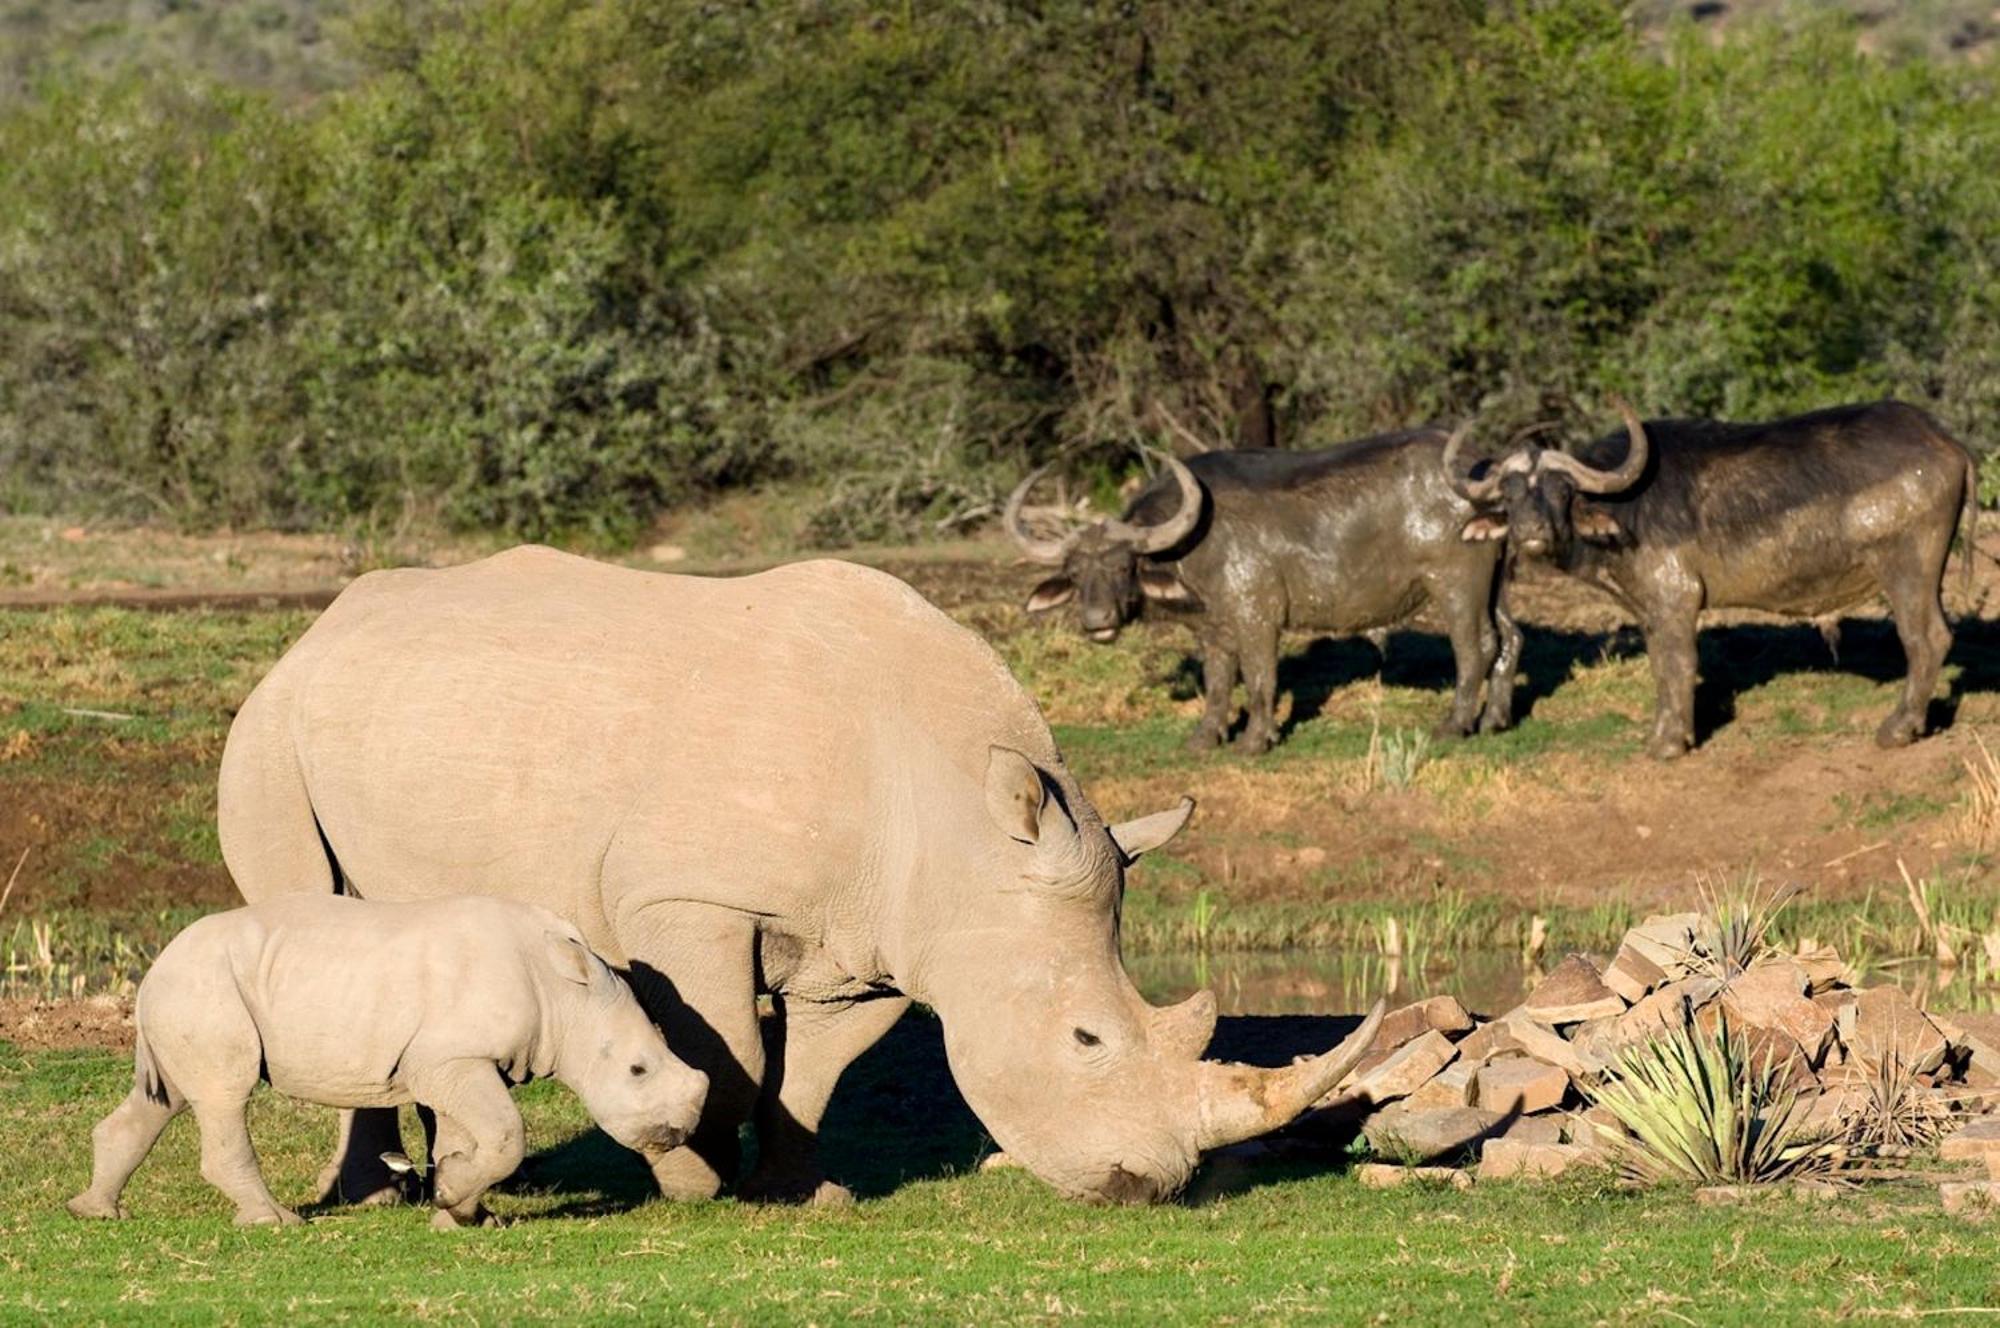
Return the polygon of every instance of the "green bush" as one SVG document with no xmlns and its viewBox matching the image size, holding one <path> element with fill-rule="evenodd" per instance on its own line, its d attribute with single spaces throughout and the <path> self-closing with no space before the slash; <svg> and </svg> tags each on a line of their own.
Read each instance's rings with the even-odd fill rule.
<svg viewBox="0 0 2000 1328">
<path fill-rule="evenodd" d="M 1028 6 L 993 0 L 886 9 L 852 0 L 769 7 L 654 0 L 369 0 L 354 9 L 335 68 L 356 71 L 343 91 L 281 101 L 158 67 L 105 75 L 39 55 L 40 91 L 0 110 L 0 501 L 19 507 L 111 510 L 196 524 L 363 525 L 418 522 L 622 541 L 664 508 L 728 487 L 787 481 L 817 491 L 800 537 L 815 542 L 897 539 L 960 529 L 983 518 L 1021 469 L 1060 450 L 1115 469 L 1134 442 L 1311 443 L 1476 410 L 1494 431 L 1538 419 L 1600 429 L 1613 389 L 1651 411 L 1753 417 L 1892 392 L 1925 404 L 1982 451 L 2000 432 L 2000 72 L 1968 62 L 1860 55 L 1853 21 L 1798 5 L 1731 26 L 1723 44 L 1686 26 L 1636 34 L 1611 0 L 1485 6 L 1473 0 L 1361 0 L 1329 15 L 1309 0 Z"/>
</svg>

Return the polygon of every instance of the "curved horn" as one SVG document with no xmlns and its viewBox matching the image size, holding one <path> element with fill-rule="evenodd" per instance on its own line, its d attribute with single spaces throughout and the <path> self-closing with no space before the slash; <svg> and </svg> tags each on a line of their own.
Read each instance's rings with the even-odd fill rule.
<svg viewBox="0 0 2000 1328">
<path fill-rule="evenodd" d="M 1500 480 L 1498 468 L 1489 468 L 1489 474 L 1482 480 L 1474 481 L 1458 468 L 1458 456 L 1461 448 L 1472 432 L 1474 422 L 1467 420 L 1450 434 L 1441 460 L 1446 479 L 1454 491 L 1467 501 L 1477 505 L 1489 502 L 1497 493 Z"/>
<path fill-rule="evenodd" d="M 1615 494 L 1631 487 L 1644 472 L 1650 453 L 1649 441 L 1642 422 L 1629 404 L 1621 398 L 1613 398 L 1614 404 L 1624 418 L 1629 440 L 1625 459 L 1617 468 L 1610 470 L 1599 469 L 1559 451 L 1544 451 L 1537 462 L 1541 467 L 1568 474 L 1583 492 L 1594 494 Z"/>
<path fill-rule="evenodd" d="M 1051 467 L 1049 463 L 1031 472 L 1010 494 L 1003 512 L 1003 524 L 1007 532 L 1030 558 L 1042 563 L 1059 564 L 1064 560 L 1074 539 L 1074 535 L 1058 540 L 1038 539 L 1027 531 L 1021 520 L 1021 512 L 1027 496 L 1033 487 Z"/>
<path fill-rule="evenodd" d="M 1158 525 L 1136 525 L 1117 520 L 1107 522 L 1107 534 L 1133 542 L 1138 553 L 1149 554 L 1162 552 L 1177 545 L 1193 531 L 1201 516 L 1203 492 L 1191 470 L 1177 458 L 1168 456 L 1163 459 L 1176 481 L 1181 501 L 1173 516 Z"/>
<path fill-rule="evenodd" d="M 1255 1137 L 1287 1124 L 1330 1092 L 1364 1055 L 1379 1031 L 1387 1003 L 1379 1001 L 1359 1028 L 1334 1050 L 1312 1059 L 1277 1070 L 1230 1064 L 1202 1063 L 1199 1067 L 1199 1124 L 1195 1144 L 1202 1149 L 1221 1147 Z"/>
<path fill-rule="evenodd" d="M 1218 1017 L 1216 1000 L 1211 990 L 1202 989 L 1184 1001 L 1171 1006 L 1151 1008 L 1148 1017 L 1152 1039 L 1167 1057 L 1179 1060 L 1198 1060 L 1212 1038 Z"/>
</svg>

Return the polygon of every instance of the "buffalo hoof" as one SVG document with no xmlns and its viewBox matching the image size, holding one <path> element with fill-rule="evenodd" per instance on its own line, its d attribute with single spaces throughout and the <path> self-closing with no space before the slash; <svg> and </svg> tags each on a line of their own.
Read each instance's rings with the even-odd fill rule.
<svg viewBox="0 0 2000 1328">
<path fill-rule="evenodd" d="M 1678 735 L 1662 737 L 1655 737 L 1647 745 L 1647 754 L 1654 759 L 1664 761 L 1674 760 L 1686 755 L 1692 745 L 1686 739 Z"/>
<path fill-rule="evenodd" d="M 65 1207 L 75 1217 L 86 1219 L 122 1219 L 127 1215 L 121 1206 L 86 1191 L 67 1201 Z"/>
<path fill-rule="evenodd" d="M 1447 743 L 1460 741 L 1471 734 L 1476 726 L 1471 722 L 1462 722 L 1454 717 L 1447 717 L 1436 724 L 1430 732 L 1431 739 L 1435 742 Z"/>
<path fill-rule="evenodd" d="M 756 1203 L 799 1205 L 814 1207 L 835 1207 L 851 1205 L 855 1196 L 845 1187 L 814 1173 L 810 1174 L 791 1174 L 753 1175 L 737 1187 L 737 1196 L 743 1200 Z"/>
<path fill-rule="evenodd" d="M 295 1226 L 304 1224 L 304 1220 L 296 1213 L 282 1207 L 258 1209 L 242 1208 L 235 1214 L 234 1224 L 238 1226 Z"/>
<path fill-rule="evenodd" d="M 1276 739 L 1274 734 L 1260 732 L 1253 730 L 1247 730 L 1235 739 L 1231 745 L 1231 750 L 1238 755 L 1247 756 L 1257 756 L 1266 753 L 1275 745 Z"/>
<path fill-rule="evenodd" d="M 1478 732 L 1483 735 L 1489 735 L 1507 730 L 1512 727 L 1512 717 L 1508 714 L 1499 714 L 1489 710 L 1481 716 L 1478 727 Z"/>
<path fill-rule="evenodd" d="M 1216 729 L 1204 725 L 1198 727 L 1190 733 L 1184 744 L 1186 750 L 1193 753 L 1202 753 L 1215 749 L 1223 740 L 1223 735 Z"/>
<path fill-rule="evenodd" d="M 1900 714 L 1893 714 L 1876 730 L 1875 741 L 1878 746 L 1886 749 L 1911 745 L 1920 735 L 1920 728 L 1916 722 Z"/>
</svg>

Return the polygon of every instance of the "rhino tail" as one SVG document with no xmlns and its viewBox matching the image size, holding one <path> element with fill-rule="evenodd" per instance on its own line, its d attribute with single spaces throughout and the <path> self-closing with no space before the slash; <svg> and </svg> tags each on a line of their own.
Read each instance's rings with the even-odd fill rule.
<svg viewBox="0 0 2000 1328">
<path fill-rule="evenodd" d="M 148 1042 L 142 1025 L 135 1039 L 134 1079 L 135 1088 L 143 1094 L 147 1100 L 162 1106 L 171 1105 L 171 1094 L 165 1076 L 161 1071 Z"/>
</svg>

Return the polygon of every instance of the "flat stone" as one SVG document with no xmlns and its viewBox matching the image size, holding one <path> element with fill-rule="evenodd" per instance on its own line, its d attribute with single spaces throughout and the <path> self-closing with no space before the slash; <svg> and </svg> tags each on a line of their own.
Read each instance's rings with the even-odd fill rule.
<svg viewBox="0 0 2000 1328">
<path fill-rule="evenodd" d="M 1946 1161 L 1975 1161 L 2000 1152 L 2000 1118 L 1983 1118 L 1971 1122 L 1938 1143 L 1939 1159 Z"/>
<path fill-rule="evenodd" d="M 1519 1116 L 1507 1121 L 1504 1127 L 1496 1137 L 1521 1142 L 1555 1144 L 1564 1142 L 1564 1120 L 1556 1114 L 1532 1116 Z"/>
<path fill-rule="evenodd" d="M 1514 1036 L 1509 1025 L 1502 1020 L 1495 1020 L 1479 1026 L 1457 1043 L 1460 1061 L 1476 1062 L 1490 1059 L 1498 1055 L 1519 1053 L 1525 1050 Z"/>
<path fill-rule="evenodd" d="M 1942 1182 L 1939 1187 L 1941 1201 L 1946 1213 L 1971 1218 L 1984 1218 L 2000 1210 L 2000 1180 Z"/>
<path fill-rule="evenodd" d="M 1701 920 L 1697 913 L 1686 913 L 1650 916 L 1626 933 L 1621 948 L 1629 947 L 1661 970 L 1670 981 L 1688 975 L 1694 967 L 1693 944 Z"/>
<path fill-rule="evenodd" d="M 1583 955 L 1569 954 L 1534 989 L 1515 1013 L 1546 1025 L 1570 1024 L 1623 1013 L 1626 1002 L 1604 984 L 1595 966 Z"/>
<path fill-rule="evenodd" d="M 1795 1109 L 1794 1119 L 1798 1130 L 1810 1136 L 1829 1136 L 1842 1133 L 1850 1120 L 1864 1110 L 1869 1099 L 1867 1091 L 1859 1087 L 1836 1087 L 1814 1094 L 1803 1096 Z"/>
<path fill-rule="evenodd" d="M 1786 974 L 1777 964 L 1763 970 L 1755 969 L 1733 981 L 1721 996 L 1720 1004 L 1734 1027 L 1783 1033 L 1802 1049 L 1809 1065 L 1818 1066 L 1834 1038 L 1836 1015 L 1803 995 L 1804 975 L 1793 966 L 1800 988 L 1792 990 L 1793 974 Z M 1748 981 L 1761 970 L 1778 974 L 1776 980 Z"/>
<path fill-rule="evenodd" d="M 1971 1071 L 2000 1078 L 2000 1015 L 1971 1013 L 1944 1015 L 1934 1013 L 1930 1015 L 1932 1023 L 1962 1052 L 1960 1059 L 1969 1082 Z M 1989 1081 L 1979 1086 L 1991 1086 Z"/>
<path fill-rule="evenodd" d="M 1603 1017 L 1571 1027 L 1567 1040 L 1574 1051 L 1585 1063 L 1608 1065 L 1623 1047 L 1618 1034 L 1619 1017 Z"/>
<path fill-rule="evenodd" d="M 1849 1045 L 1850 1054 L 1870 1068 L 1892 1061 L 1908 1072 L 1921 1075 L 1935 1070 L 1943 1063 L 1948 1047 L 1947 1039 L 1901 989 L 1889 985 L 1858 992 L 1855 1004 L 1855 1033 Z"/>
<path fill-rule="evenodd" d="M 1471 1031 L 1474 1026 L 1473 1020 L 1457 999 L 1443 994 L 1402 1007 L 1386 1015 L 1371 1048 L 1389 1050 L 1402 1046 L 1433 1030 L 1447 1034 L 1458 1034 Z"/>
<path fill-rule="evenodd" d="M 1341 1096 L 1362 1096 L 1375 1103 L 1384 1103 L 1406 1096 L 1427 1082 L 1457 1056 L 1457 1050 L 1443 1033 L 1432 1028 L 1391 1053 L 1378 1064 L 1351 1080 Z"/>
<path fill-rule="evenodd" d="M 1630 1136 L 1619 1117 L 1608 1108 L 1600 1104 L 1594 1104 L 1580 1112 L 1571 1113 L 1566 1119 L 1567 1142 L 1588 1148 L 1606 1148 Z"/>
<path fill-rule="evenodd" d="M 1683 1026 L 1685 1008 L 1702 1009 L 1722 989 L 1719 981 L 1708 977 L 1690 977 L 1676 980 L 1652 993 L 1621 1016 L 1612 1030 L 1612 1041 L 1620 1050 Z"/>
<path fill-rule="evenodd" d="M 1848 1193 L 1847 1187 L 1820 1177 L 1808 1177 L 1793 1182 L 1791 1188 L 1793 1195 L 1802 1200 L 1817 1202 L 1838 1201 Z"/>
<path fill-rule="evenodd" d="M 1411 1182 L 1424 1182 L 1447 1185 L 1458 1190 L 1469 1190 L 1473 1184 L 1473 1177 L 1461 1168 L 1426 1166 L 1407 1167 L 1376 1163 L 1366 1163 L 1355 1168 L 1358 1180 L 1364 1187 L 1374 1189 L 1392 1189 Z"/>
<path fill-rule="evenodd" d="M 1527 1057 L 1489 1062 L 1478 1073 L 1477 1097 L 1482 1111 L 1526 1114 L 1559 1107 L 1569 1089 L 1569 1074 L 1559 1068 Z"/>
<path fill-rule="evenodd" d="M 1821 946 L 1802 950 L 1792 958 L 1808 978 L 1808 995 L 1816 995 L 1830 990 L 1853 986 L 1854 974 L 1846 962 L 1833 948 Z"/>
<path fill-rule="evenodd" d="M 1739 1204 L 1754 1198 L 1758 1192 L 1758 1187 L 1747 1185 L 1718 1185 L 1698 1187 L 1694 1192 L 1696 1203 L 1706 1206 L 1719 1206 Z"/>
<path fill-rule="evenodd" d="M 1505 1016 L 1513 1036 L 1528 1056 L 1579 1077 L 1598 1072 L 1604 1067 L 1604 1062 L 1586 1054 L 1554 1030 L 1518 1009 Z"/>
<path fill-rule="evenodd" d="M 1427 1082 L 1408 1095 L 1404 1102 L 1414 1109 L 1447 1109 L 1474 1105 L 1477 1071 L 1484 1062 L 1467 1062 L 1461 1055 Z"/>
<path fill-rule="evenodd" d="M 1557 1176 L 1574 1166 L 1596 1162 L 1583 1149 L 1563 1144 L 1531 1143 L 1513 1139 L 1489 1139 L 1483 1146 L 1477 1176 L 1480 1181 L 1504 1179 L 1539 1179 Z"/>
<path fill-rule="evenodd" d="M 1398 1103 L 1371 1115 L 1363 1127 L 1363 1134 L 1378 1156 L 1396 1156 L 1423 1163 L 1458 1159 L 1498 1131 L 1504 1118 L 1501 1113 L 1475 1108 L 1418 1111 Z"/>
<path fill-rule="evenodd" d="M 1636 1004 L 1652 991 L 1669 980 L 1665 971 L 1637 949 L 1629 945 L 1622 945 L 1602 975 L 1603 985 L 1630 1004 Z"/>
</svg>

